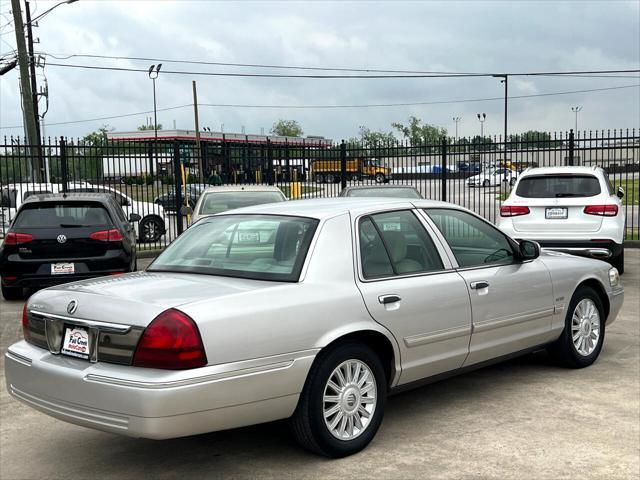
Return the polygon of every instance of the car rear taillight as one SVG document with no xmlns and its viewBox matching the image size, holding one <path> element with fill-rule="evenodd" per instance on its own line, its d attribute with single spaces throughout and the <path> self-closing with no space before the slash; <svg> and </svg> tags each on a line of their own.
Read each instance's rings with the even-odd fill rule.
<svg viewBox="0 0 640 480">
<path fill-rule="evenodd" d="M 31 340 L 29 325 L 28 318 L 28 314 L 27 303 L 26 301 L 23 307 L 22 318 L 22 322 L 23 336 L 25 340 L 25 341 L 30 342 Z"/>
<path fill-rule="evenodd" d="M 616 216 L 618 212 L 618 206 L 614 204 L 608 205 L 589 205 L 584 208 L 584 213 L 589 215 L 610 216 Z"/>
<path fill-rule="evenodd" d="M 517 216 L 526 215 L 530 213 L 530 209 L 526 206 L 519 206 L 515 205 L 513 206 L 507 205 L 503 205 L 500 210 L 500 215 L 503 217 L 510 217 Z"/>
<path fill-rule="evenodd" d="M 8 232 L 5 237 L 4 244 L 7 245 L 15 245 L 27 243 L 31 242 L 35 238 L 29 234 L 20 233 Z"/>
<path fill-rule="evenodd" d="M 208 363 L 199 331 L 193 320 L 185 314 L 175 309 L 170 309 L 163 312 L 154 319 L 144 331 L 135 351 L 133 362 L 133 366 L 152 368 L 177 370 L 202 367 Z"/>
<path fill-rule="evenodd" d="M 90 238 L 94 240 L 109 242 L 123 241 L 123 237 L 118 229 L 111 229 L 109 230 L 105 230 L 94 232 L 90 234 Z"/>
</svg>

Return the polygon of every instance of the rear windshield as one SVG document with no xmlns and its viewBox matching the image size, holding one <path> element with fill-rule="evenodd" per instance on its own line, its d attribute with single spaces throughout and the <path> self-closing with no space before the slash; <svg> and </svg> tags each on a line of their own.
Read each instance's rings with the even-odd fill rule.
<svg viewBox="0 0 640 480">
<path fill-rule="evenodd" d="M 39 203 L 25 206 L 18 214 L 13 227 L 26 228 L 56 228 L 60 227 L 67 228 L 90 226 L 111 226 L 111 221 L 109 215 L 106 209 L 99 204 L 92 202 L 70 202 L 66 203 Z"/>
<path fill-rule="evenodd" d="M 390 187 L 388 188 L 384 187 L 382 188 L 359 188 L 347 191 L 347 196 L 352 197 L 382 197 L 405 198 L 421 198 L 420 194 L 413 188 L 396 188 Z"/>
<path fill-rule="evenodd" d="M 263 280 L 297 281 L 309 246 L 317 225 L 317 220 L 299 217 L 263 215 L 225 215 L 205 219 L 190 227 L 159 256 L 148 269 L 148 271 L 163 271 L 197 273 Z"/>
<path fill-rule="evenodd" d="M 234 209 L 262 204 L 280 202 L 284 200 L 281 194 L 276 191 L 238 191 L 234 192 L 213 192 L 205 194 L 199 213 L 207 215 L 220 213 Z"/>
<path fill-rule="evenodd" d="M 520 197 L 529 198 L 550 198 L 573 197 L 589 197 L 598 195 L 601 192 L 599 180 L 595 177 L 590 175 L 549 175 L 547 176 L 528 176 L 521 179 L 516 190 L 516 195 Z"/>
</svg>

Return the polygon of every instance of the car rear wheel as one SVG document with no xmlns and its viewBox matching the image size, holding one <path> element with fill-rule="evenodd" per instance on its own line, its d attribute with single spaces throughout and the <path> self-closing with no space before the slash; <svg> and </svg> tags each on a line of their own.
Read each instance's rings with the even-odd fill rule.
<svg viewBox="0 0 640 480">
<path fill-rule="evenodd" d="M 164 226 L 160 220 L 156 218 L 146 218 L 141 221 L 139 225 L 139 231 L 140 241 L 145 242 L 153 242 L 157 241 L 161 237 L 164 232 Z"/>
<path fill-rule="evenodd" d="M 593 289 L 583 285 L 577 289 L 572 298 L 567 311 L 564 329 L 559 339 L 547 348 L 556 361 L 564 366 L 572 368 L 585 368 L 595 362 L 602 348 L 605 334 L 605 323 L 606 319 L 601 299 Z"/>
<path fill-rule="evenodd" d="M 377 173 L 374 178 L 376 183 L 384 183 L 385 179 L 385 175 L 382 173 Z"/>
<path fill-rule="evenodd" d="M 490 181 L 488 180 L 484 180 L 482 184 L 483 187 L 489 187 L 490 185 Z"/>
<path fill-rule="evenodd" d="M 382 421 L 386 399 L 386 378 L 382 364 L 377 355 L 367 346 L 357 343 L 344 343 L 320 354 L 310 371 L 296 410 L 290 420 L 291 427 L 295 437 L 303 447 L 316 453 L 330 457 L 337 458 L 353 454 L 363 449 L 374 437 Z"/>
<path fill-rule="evenodd" d="M 11 287 L 3 285 L 1 287 L 2 297 L 3 295 L 4 299 L 10 301 L 15 300 L 19 300 L 23 299 L 23 288 L 19 287 Z"/>
</svg>

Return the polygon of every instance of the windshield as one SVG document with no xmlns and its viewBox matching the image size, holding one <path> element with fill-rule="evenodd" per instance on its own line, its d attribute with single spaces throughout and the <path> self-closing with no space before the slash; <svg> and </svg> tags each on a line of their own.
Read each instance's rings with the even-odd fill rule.
<svg viewBox="0 0 640 480">
<path fill-rule="evenodd" d="M 110 218 L 108 213 L 100 204 L 83 202 L 74 202 L 72 203 L 39 203 L 25 206 L 19 213 L 15 221 L 14 227 L 19 228 L 49 228 L 70 227 L 99 226 L 111 226 Z"/>
<path fill-rule="evenodd" d="M 596 177 L 589 175 L 550 175 L 546 176 L 528 176 L 521 179 L 516 191 L 516 195 L 526 198 L 551 198 L 574 197 L 589 197 L 598 195 L 601 191 L 599 181 Z"/>
<path fill-rule="evenodd" d="M 225 215 L 206 219 L 192 226 L 175 241 L 153 262 L 147 271 L 164 271 L 208 274 L 260 280 L 297 281 L 315 230 L 318 224 L 317 220 L 299 217 L 264 215 Z"/>
<path fill-rule="evenodd" d="M 262 204 L 280 202 L 284 200 L 280 192 L 274 191 L 233 191 L 231 192 L 215 192 L 207 193 L 203 199 L 199 213 L 206 215 L 210 215 L 224 212 L 230 210 L 250 206 Z"/>
<path fill-rule="evenodd" d="M 370 188 L 358 188 L 347 191 L 347 196 L 352 197 L 382 197 L 405 198 L 422 198 L 418 192 L 413 188 L 389 187 L 377 188 L 374 187 Z"/>
</svg>

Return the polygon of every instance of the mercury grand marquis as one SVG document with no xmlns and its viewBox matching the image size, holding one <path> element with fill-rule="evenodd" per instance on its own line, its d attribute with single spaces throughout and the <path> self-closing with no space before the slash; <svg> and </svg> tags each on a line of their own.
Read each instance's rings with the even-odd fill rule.
<svg viewBox="0 0 640 480">
<path fill-rule="evenodd" d="M 288 202 L 250 207 L 203 219 L 174 241 L 145 271 L 115 277 L 82 281 L 46 289 L 34 294 L 25 305 L 22 320 L 25 339 L 9 347 L 5 362 L 7 389 L 15 398 L 53 417 L 82 426 L 135 437 L 168 439 L 288 418 L 294 435 L 306 449 L 335 458 L 364 449 L 381 425 L 387 394 L 545 347 L 564 367 L 579 368 L 593 364 L 601 350 L 606 330 L 620 310 L 624 297 L 617 270 L 602 261 L 541 250 L 534 241 L 516 242 L 474 213 L 447 203 L 424 200 L 341 198 Z"/>
</svg>

